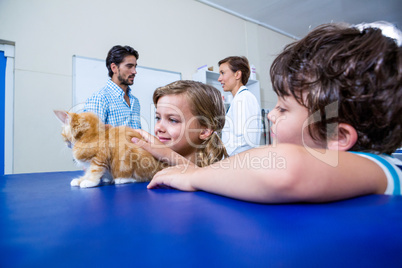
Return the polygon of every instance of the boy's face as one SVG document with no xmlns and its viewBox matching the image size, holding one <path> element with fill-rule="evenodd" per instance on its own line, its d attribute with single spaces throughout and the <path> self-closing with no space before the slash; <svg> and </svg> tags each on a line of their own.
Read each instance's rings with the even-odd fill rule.
<svg viewBox="0 0 402 268">
<path fill-rule="evenodd" d="M 178 95 L 167 95 L 160 98 L 157 103 L 156 114 L 155 134 L 160 141 L 176 152 L 185 157 L 190 156 L 195 153 L 197 145 L 199 145 L 202 141 L 199 137 L 202 130 L 197 118 L 192 114 L 189 102 L 184 94 Z"/>
<path fill-rule="evenodd" d="M 278 101 L 275 107 L 268 115 L 268 120 L 270 120 L 272 125 L 270 133 L 273 140 L 273 144 L 282 143 L 289 143 L 293 144 L 302 145 L 306 144 L 310 147 L 317 147 L 317 145 L 314 141 L 309 134 L 308 129 L 307 121 L 308 117 L 308 112 L 307 108 L 298 103 L 293 96 L 287 96 L 283 98 L 278 96 Z"/>
</svg>

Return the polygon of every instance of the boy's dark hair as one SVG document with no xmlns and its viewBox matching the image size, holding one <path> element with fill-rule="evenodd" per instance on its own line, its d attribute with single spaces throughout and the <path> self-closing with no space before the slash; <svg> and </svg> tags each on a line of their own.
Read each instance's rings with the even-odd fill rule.
<svg viewBox="0 0 402 268">
<path fill-rule="evenodd" d="M 273 88 L 279 97 L 292 96 L 302 105 L 308 109 L 309 115 L 318 114 L 318 117 L 309 122 L 309 133 L 315 140 L 323 142 L 337 134 L 327 130 L 327 126 L 333 123 L 347 123 L 356 129 L 358 136 L 357 143 L 349 150 L 391 154 L 402 145 L 402 48 L 397 45 L 394 39 L 384 36 L 379 28 L 367 28 L 361 31 L 356 28 L 347 26 L 343 24 L 326 24 L 315 29 L 304 38 L 285 47 L 284 51 L 273 62 L 270 72 Z M 338 110 L 334 117 L 328 114 L 328 106 L 337 102 Z"/>
<path fill-rule="evenodd" d="M 111 64 L 114 63 L 118 66 L 123 61 L 125 57 L 131 55 L 135 57 L 138 61 L 139 55 L 139 54 L 136 50 L 129 46 L 124 46 L 116 45 L 109 50 L 106 60 L 106 66 L 108 69 L 108 74 L 112 79 L 113 73 L 113 72 L 111 68 Z"/>
<path fill-rule="evenodd" d="M 239 71 L 239 69 L 242 73 L 242 85 L 246 85 L 249 79 L 250 73 L 250 69 L 248 59 L 245 57 L 231 56 L 219 61 L 218 65 L 220 66 L 222 64 L 227 62 L 229 65 L 230 69 L 234 72 Z"/>
</svg>

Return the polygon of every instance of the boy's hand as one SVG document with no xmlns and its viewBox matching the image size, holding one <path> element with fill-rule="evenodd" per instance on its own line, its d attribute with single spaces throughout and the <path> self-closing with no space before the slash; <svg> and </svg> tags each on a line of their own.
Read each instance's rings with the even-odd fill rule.
<svg viewBox="0 0 402 268">
<path fill-rule="evenodd" d="M 158 172 L 153 178 L 151 182 L 147 186 L 148 189 L 167 188 L 172 188 L 184 191 L 198 191 L 191 184 L 190 176 L 199 168 L 192 163 L 190 161 L 188 164 L 182 165 L 178 165 L 173 167 L 167 168 Z"/>
</svg>

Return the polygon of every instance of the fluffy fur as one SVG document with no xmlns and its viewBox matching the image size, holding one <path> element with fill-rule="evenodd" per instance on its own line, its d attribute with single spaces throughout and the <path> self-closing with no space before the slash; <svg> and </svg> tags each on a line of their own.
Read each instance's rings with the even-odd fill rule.
<svg viewBox="0 0 402 268">
<path fill-rule="evenodd" d="M 81 188 L 94 187 L 100 185 L 102 177 L 105 182 L 113 182 L 116 184 L 150 181 L 156 172 L 164 168 L 164 164 L 155 159 L 151 154 L 131 142 L 132 137 L 142 138 L 140 134 L 128 127 L 106 127 L 94 113 L 69 113 L 62 111 L 54 111 L 56 115 L 63 124 L 62 136 L 67 145 L 72 149 L 74 159 L 79 163 L 86 167 L 84 176 L 71 181 L 71 186 L 80 186 Z"/>
</svg>

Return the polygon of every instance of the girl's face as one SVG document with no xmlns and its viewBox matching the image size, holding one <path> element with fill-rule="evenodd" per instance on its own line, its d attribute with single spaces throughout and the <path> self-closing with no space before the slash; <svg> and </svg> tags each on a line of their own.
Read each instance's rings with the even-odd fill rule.
<svg viewBox="0 0 402 268">
<path fill-rule="evenodd" d="M 308 112 L 307 108 L 298 103 L 293 96 L 288 96 L 283 98 L 279 97 L 275 108 L 269 112 L 268 117 L 272 124 L 271 129 L 271 136 L 273 140 L 273 144 L 282 143 L 288 143 L 300 145 L 306 145 L 310 147 L 317 147 L 316 142 L 311 137 L 308 131 Z"/>
<path fill-rule="evenodd" d="M 178 95 L 167 95 L 159 98 L 156 107 L 156 113 L 155 136 L 163 143 L 173 150 L 186 158 L 190 158 L 194 157 L 194 153 L 196 152 L 197 146 L 201 144 L 200 134 L 202 130 L 202 128 L 197 119 L 192 113 L 190 107 L 190 103 L 185 94 L 180 94 Z"/>
</svg>

